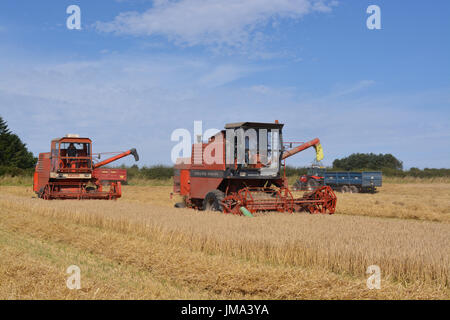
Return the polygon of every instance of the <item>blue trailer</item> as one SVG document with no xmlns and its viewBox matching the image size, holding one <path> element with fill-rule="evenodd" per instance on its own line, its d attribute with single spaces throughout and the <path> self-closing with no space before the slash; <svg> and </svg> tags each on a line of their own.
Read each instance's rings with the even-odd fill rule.
<svg viewBox="0 0 450 320">
<path fill-rule="evenodd" d="M 377 187 L 382 187 L 382 172 L 378 171 L 362 172 L 330 172 L 323 168 L 310 168 L 307 174 L 299 178 L 294 185 L 294 190 L 308 190 L 313 189 L 319 186 L 329 186 L 333 188 L 333 190 L 339 191 L 345 193 L 375 192 Z"/>
</svg>

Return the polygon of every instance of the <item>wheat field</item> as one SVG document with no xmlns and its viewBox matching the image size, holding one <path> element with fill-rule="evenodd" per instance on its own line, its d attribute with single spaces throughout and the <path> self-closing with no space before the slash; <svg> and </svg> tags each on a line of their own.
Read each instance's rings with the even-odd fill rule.
<svg viewBox="0 0 450 320">
<path fill-rule="evenodd" d="M 267 213 L 251 219 L 217 213 L 172 208 L 177 198 L 170 199 L 171 186 L 124 186 L 122 198 L 117 201 L 45 201 L 35 198 L 29 186 L 0 186 L 0 299 L 291 299 L 449 299 L 450 259 L 450 183 L 388 183 L 376 194 L 338 194 L 338 206 L 336 215 L 322 215 Z M 65 284 L 67 266 L 76 264 L 82 270 L 82 290 L 68 290 Z M 383 287 L 379 290 L 368 290 L 366 268 L 371 265 L 380 265 Z"/>
</svg>

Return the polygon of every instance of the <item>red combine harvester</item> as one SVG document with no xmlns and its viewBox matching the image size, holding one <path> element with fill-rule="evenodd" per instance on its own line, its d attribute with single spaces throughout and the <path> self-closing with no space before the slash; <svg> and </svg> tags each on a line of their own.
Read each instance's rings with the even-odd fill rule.
<svg viewBox="0 0 450 320">
<path fill-rule="evenodd" d="M 93 162 L 91 149 L 92 143 L 89 138 L 81 138 L 77 135 L 66 135 L 65 137 L 52 140 L 51 145 L 51 152 L 39 154 L 38 162 L 35 169 L 33 185 L 33 189 L 39 198 L 48 200 L 53 199 L 116 199 L 121 197 L 121 182 L 126 182 L 126 169 L 117 169 L 101 168 L 105 165 L 132 154 L 137 162 L 139 159 L 136 149 L 132 149 L 97 163 Z"/>
<path fill-rule="evenodd" d="M 305 211 L 311 213 L 335 213 L 336 197 L 332 189 L 326 186 L 318 188 L 295 199 L 289 189 L 286 176 L 281 174 L 282 163 L 285 159 L 310 147 L 315 147 L 318 158 L 323 157 L 319 138 L 288 150 L 284 150 L 282 136 L 283 124 L 276 123 L 262 123 L 246 122 L 227 124 L 224 130 L 209 138 L 209 142 L 203 143 L 200 138 L 192 147 L 192 158 L 179 158 L 175 166 L 174 179 L 174 193 L 180 194 L 184 199 L 182 203 L 177 203 L 175 207 L 188 207 L 203 210 L 219 211 L 240 215 L 245 213 L 245 209 L 252 213 L 263 211 L 275 211 L 284 212 Z M 239 153 L 238 145 L 243 146 L 244 152 Z M 257 137 L 250 140 L 250 136 Z M 209 159 L 214 158 L 214 162 Z"/>
</svg>

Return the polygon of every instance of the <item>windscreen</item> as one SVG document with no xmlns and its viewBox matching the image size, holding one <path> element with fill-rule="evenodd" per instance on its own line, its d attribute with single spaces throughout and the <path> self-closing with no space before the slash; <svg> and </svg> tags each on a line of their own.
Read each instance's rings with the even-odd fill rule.
<svg viewBox="0 0 450 320">
<path fill-rule="evenodd" d="M 60 144 L 60 160 L 61 158 L 60 168 L 90 168 L 91 164 L 91 147 L 90 143 L 64 142 Z"/>
<path fill-rule="evenodd" d="M 227 165 L 236 165 L 240 168 L 251 168 L 260 169 L 269 175 L 278 175 L 280 164 L 280 158 L 282 150 L 282 139 L 280 130 L 276 129 L 254 128 L 238 128 L 236 129 L 226 129 L 227 141 Z"/>
</svg>

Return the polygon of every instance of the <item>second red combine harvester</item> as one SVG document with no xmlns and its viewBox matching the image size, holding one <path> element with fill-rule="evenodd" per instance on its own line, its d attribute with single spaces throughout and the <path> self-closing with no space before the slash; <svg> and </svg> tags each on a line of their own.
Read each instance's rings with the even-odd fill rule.
<svg viewBox="0 0 450 320">
<path fill-rule="evenodd" d="M 121 182 L 126 181 L 126 169 L 119 169 L 101 168 L 105 165 L 132 154 L 137 162 L 139 159 L 136 149 L 131 149 L 103 161 L 96 163 L 93 162 L 92 143 L 89 138 L 81 138 L 77 135 L 66 135 L 65 137 L 52 140 L 51 145 L 51 152 L 44 153 L 40 153 L 34 174 L 33 189 L 40 198 L 48 200 L 55 199 L 105 199 L 109 200 L 116 199 L 121 197 Z"/>
<path fill-rule="evenodd" d="M 176 203 L 176 207 L 189 207 L 199 209 L 225 212 L 240 215 L 245 213 L 245 209 L 252 213 L 263 211 L 275 211 L 284 212 L 305 211 L 311 213 L 335 213 L 336 197 L 332 189 L 326 186 L 318 188 L 300 197 L 295 198 L 289 189 L 287 179 L 282 170 L 283 163 L 285 159 L 308 148 L 312 147 L 316 149 L 318 160 L 323 156 L 320 140 L 316 139 L 288 150 L 283 148 L 282 132 L 283 124 L 276 123 L 264 123 L 246 122 L 227 124 L 224 130 L 209 138 L 208 143 L 202 143 L 200 136 L 192 148 L 192 158 L 180 158 L 175 166 L 174 179 L 174 192 L 183 196 L 183 203 Z M 243 146 L 241 151 L 238 146 Z"/>
</svg>

